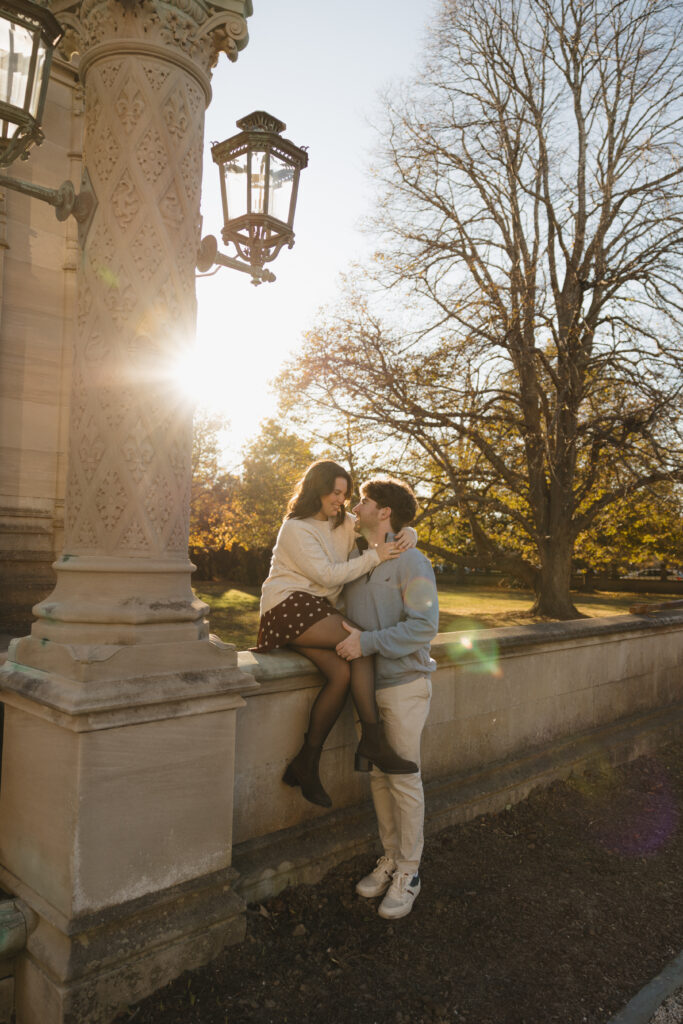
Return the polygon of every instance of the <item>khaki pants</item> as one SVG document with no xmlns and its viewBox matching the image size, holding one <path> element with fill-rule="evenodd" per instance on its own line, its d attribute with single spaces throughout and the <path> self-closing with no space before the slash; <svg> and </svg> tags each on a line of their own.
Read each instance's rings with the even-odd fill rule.
<svg viewBox="0 0 683 1024">
<path fill-rule="evenodd" d="M 424 843 L 424 797 L 421 773 L 390 776 L 373 767 L 371 774 L 371 790 L 378 823 L 380 839 L 386 856 L 396 862 L 398 871 L 414 874 L 418 871 Z M 431 679 L 422 677 L 411 682 L 376 690 L 376 700 L 387 737 L 395 751 L 401 756 L 414 761 L 420 766 L 420 751 L 421 735 L 429 712 L 432 690 Z"/>
</svg>

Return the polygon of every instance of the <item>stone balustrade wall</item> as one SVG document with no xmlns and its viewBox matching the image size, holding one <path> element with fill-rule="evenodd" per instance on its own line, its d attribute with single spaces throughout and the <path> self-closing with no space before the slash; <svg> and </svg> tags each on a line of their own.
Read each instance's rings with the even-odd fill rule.
<svg viewBox="0 0 683 1024">
<path fill-rule="evenodd" d="M 439 635 L 432 650 L 439 667 L 434 675 L 431 713 L 423 737 L 423 772 L 427 794 L 428 830 L 521 800 L 532 787 L 583 769 L 597 759 L 615 763 L 651 750 L 680 731 L 683 723 L 683 610 L 648 617 L 624 616 Z M 257 656 L 246 652 L 239 655 L 240 667 L 256 676 L 261 690 L 246 697 L 246 706 L 238 714 L 236 744 L 233 863 L 242 875 L 241 888 L 248 899 L 260 898 L 295 882 L 316 880 L 333 864 L 373 843 L 374 831 L 367 779 L 353 771 L 353 752 L 356 739 L 351 710 L 347 708 L 328 739 L 321 762 L 321 776 L 333 800 L 333 811 L 317 809 L 280 781 L 286 764 L 298 749 L 319 680 L 305 659 L 289 651 Z"/>
</svg>

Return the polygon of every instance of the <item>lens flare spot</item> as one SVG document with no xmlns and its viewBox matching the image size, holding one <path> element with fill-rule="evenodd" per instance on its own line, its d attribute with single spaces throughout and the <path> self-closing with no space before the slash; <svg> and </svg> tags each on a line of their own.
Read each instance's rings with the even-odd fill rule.
<svg viewBox="0 0 683 1024">
<path fill-rule="evenodd" d="M 670 839 L 676 829 L 679 818 L 679 811 L 672 794 L 667 788 L 660 792 L 641 795 L 628 807 L 623 809 L 620 819 L 604 829 L 600 837 L 601 844 L 609 851 L 625 856 L 642 857 L 654 854 Z"/>
<path fill-rule="evenodd" d="M 96 268 L 96 273 L 97 275 L 105 286 L 111 289 L 119 289 L 119 278 L 110 268 L 101 265 Z"/>
<path fill-rule="evenodd" d="M 595 839 L 608 853 L 624 857 L 645 857 L 654 855 L 665 845 L 677 829 L 680 818 L 680 809 L 662 766 L 656 766 L 650 774 L 645 788 L 636 790 L 623 787 L 610 767 L 602 766 L 581 780 L 574 781 L 573 786 L 580 794 L 590 815 L 590 831 Z"/>
<path fill-rule="evenodd" d="M 433 607 L 434 601 L 434 586 L 432 582 L 424 577 L 417 577 L 409 582 L 404 593 L 404 601 L 407 607 L 414 611 L 425 611 Z"/>
<path fill-rule="evenodd" d="M 450 659 L 457 664 L 462 665 L 472 672 L 479 674 L 486 674 L 495 677 L 502 677 L 502 671 L 499 660 L 499 648 L 495 639 L 481 635 L 481 630 L 475 629 L 463 635 L 453 642 L 448 644 L 446 648 Z"/>
</svg>

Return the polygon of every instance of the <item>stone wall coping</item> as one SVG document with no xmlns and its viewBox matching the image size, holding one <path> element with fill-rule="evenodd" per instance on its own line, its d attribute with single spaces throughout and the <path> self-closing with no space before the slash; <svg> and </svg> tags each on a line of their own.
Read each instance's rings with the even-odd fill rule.
<svg viewBox="0 0 683 1024">
<path fill-rule="evenodd" d="M 607 641 L 630 634 L 634 635 L 683 627 L 683 608 L 643 615 L 627 615 L 560 621 L 543 622 L 483 629 L 478 628 L 438 634 L 431 647 L 431 654 L 439 665 L 453 663 L 453 647 L 457 647 L 457 664 L 464 665 L 481 657 L 482 648 L 495 648 L 497 652 L 512 655 L 532 647 L 547 645 L 579 644 L 596 640 Z M 293 651 L 279 649 L 265 654 L 248 651 L 238 653 L 238 665 L 241 670 L 250 674 L 261 684 L 274 683 L 295 677 L 309 677 L 312 682 L 320 675 L 305 657 Z M 478 640 L 471 653 L 463 641 L 474 637 Z"/>
<path fill-rule="evenodd" d="M 673 628 L 683 627 L 683 608 L 646 615 L 628 615 L 530 624 L 471 630 L 464 630 L 438 634 L 432 646 L 432 655 L 439 665 L 453 660 L 448 648 L 475 633 L 480 643 L 495 643 L 500 651 L 511 652 L 542 644 L 568 642 Z M 304 656 L 288 650 L 277 650 L 266 653 L 243 651 L 238 653 L 238 665 L 241 670 L 254 676 L 259 683 L 272 682 L 297 676 L 317 677 L 318 673 Z M 11 637 L 3 634 L 0 638 L 0 665 L 4 659 Z M 463 657 L 458 660 L 465 661 L 463 647 Z"/>
<path fill-rule="evenodd" d="M 646 615 L 625 615 L 605 617 L 589 617 L 575 620 L 542 622 L 496 628 L 467 630 L 450 633 L 438 634 L 432 646 L 432 654 L 437 662 L 450 661 L 448 649 L 453 643 L 461 642 L 464 637 L 476 636 L 480 643 L 495 642 L 499 651 L 511 652 L 548 644 L 574 643 L 594 639 L 604 640 L 626 634 L 640 635 L 650 632 L 683 627 L 683 609 L 673 609 Z"/>
</svg>

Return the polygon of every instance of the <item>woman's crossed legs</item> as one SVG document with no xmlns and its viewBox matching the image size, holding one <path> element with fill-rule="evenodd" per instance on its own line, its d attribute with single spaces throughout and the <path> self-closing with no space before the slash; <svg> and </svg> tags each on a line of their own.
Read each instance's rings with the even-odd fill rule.
<svg viewBox="0 0 683 1024">
<path fill-rule="evenodd" d="M 350 690 L 360 721 L 370 724 L 379 722 L 375 699 L 373 657 L 369 656 L 358 658 L 349 663 L 335 653 L 336 645 L 349 635 L 342 624 L 346 620 L 338 613 L 320 620 L 305 630 L 290 646 L 307 657 L 319 668 L 326 680 L 311 709 L 308 732 L 308 742 L 314 746 L 322 746 L 326 738 L 341 712 Z"/>
</svg>

